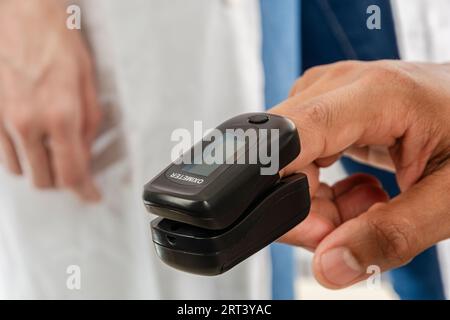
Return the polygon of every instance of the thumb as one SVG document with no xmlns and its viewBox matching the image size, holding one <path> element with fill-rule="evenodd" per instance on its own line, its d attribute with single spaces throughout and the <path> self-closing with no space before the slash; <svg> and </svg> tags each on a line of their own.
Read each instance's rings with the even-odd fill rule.
<svg viewBox="0 0 450 320">
<path fill-rule="evenodd" d="M 368 267 L 374 265 L 385 271 L 405 264 L 425 249 L 440 241 L 450 237 L 450 198 L 448 194 L 450 187 L 450 165 L 426 177 L 407 191 L 389 202 L 376 204 L 363 214 L 344 223 L 326 237 L 319 245 L 316 250 L 313 263 L 314 272 L 317 279 L 322 285 L 331 288 L 340 288 L 348 286 L 369 277 Z"/>
</svg>

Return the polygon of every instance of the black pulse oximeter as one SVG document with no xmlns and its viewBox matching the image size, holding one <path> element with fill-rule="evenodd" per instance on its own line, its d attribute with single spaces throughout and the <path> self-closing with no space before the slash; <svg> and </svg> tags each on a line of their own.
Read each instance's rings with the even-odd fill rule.
<svg viewBox="0 0 450 320">
<path fill-rule="evenodd" d="M 157 254 L 164 262 L 173 267 L 188 272 L 204 275 L 215 275 L 223 273 L 277 239 L 306 218 L 310 208 L 309 186 L 306 176 L 300 173 L 281 179 L 278 173 L 270 174 L 261 174 L 261 169 L 271 165 L 260 161 L 255 163 L 226 161 L 222 164 L 195 163 L 191 164 L 174 162 L 145 186 L 143 196 L 145 205 L 148 211 L 160 217 L 151 222 L 152 235 Z M 261 148 L 264 143 L 266 150 L 271 150 L 271 146 L 277 145 L 278 158 L 279 170 L 295 159 L 300 154 L 300 142 L 298 133 L 294 124 L 291 120 L 279 116 L 263 113 L 250 113 L 235 117 L 221 124 L 217 129 L 225 138 L 229 129 L 256 130 L 265 129 L 268 133 L 277 128 L 278 135 L 258 136 L 255 144 L 247 143 L 234 155 L 234 160 L 239 157 L 249 157 L 250 152 Z M 206 137 L 198 143 L 205 149 L 212 142 L 210 137 Z M 194 146 L 189 153 L 193 154 Z"/>
</svg>

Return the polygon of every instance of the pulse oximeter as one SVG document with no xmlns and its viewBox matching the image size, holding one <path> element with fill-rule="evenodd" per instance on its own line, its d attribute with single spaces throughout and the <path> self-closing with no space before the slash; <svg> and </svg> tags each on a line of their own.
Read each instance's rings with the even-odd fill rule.
<svg viewBox="0 0 450 320">
<path fill-rule="evenodd" d="M 221 124 L 215 129 L 225 137 L 219 146 L 229 145 L 229 130 L 242 132 L 267 130 L 270 134 L 256 136 L 256 140 L 252 143 L 247 136 L 232 138 L 232 145 L 244 141 L 232 156 L 233 161 L 229 161 L 229 154 L 223 164 L 201 162 L 187 163 L 178 160 L 171 164 L 145 186 L 143 195 L 144 203 L 148 211 L 159 217 L 151 222 L 152 237 L 156 251 L 161 260 L 172 267 L 191 273 L 203 275 L 217 275 L 225 272 L 277 239 L 305 219 L 309 212 L 310 206 L 309 186 L 306 176 L 300 173 L 280 179 L 279 171 L 295 159 L 300 153 L 300 138 L 294 123 L 289 119 L 275 115 L 263 113 L 251 113 L 237 116 Z M 260 161 L 235 161 L 241 158 L 249 159 L 251 152 L 262 149 L 277 153 L 278 169 L 274 174 L 262 174 L 262 170 L 273 164 Z M 205 151 L 214 141 L 207 136 L 198 143 Z M 196 145 L 188 152 L 192 160 Z"/>
</svg>

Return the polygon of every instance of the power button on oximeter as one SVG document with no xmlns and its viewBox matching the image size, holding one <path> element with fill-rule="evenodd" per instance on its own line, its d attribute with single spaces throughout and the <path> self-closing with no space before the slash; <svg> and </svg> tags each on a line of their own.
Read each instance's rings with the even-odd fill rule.
<svg viewBox="0 0 450 320">
<path fill-rule="evenodd" d="M 269 120 L 268 116 L 264 114 L 257 114 L 259 115 L 254 115 L 249 117 L 249 123 L 254 124 L 262 124 L 268 122 Z"/>
</svg>

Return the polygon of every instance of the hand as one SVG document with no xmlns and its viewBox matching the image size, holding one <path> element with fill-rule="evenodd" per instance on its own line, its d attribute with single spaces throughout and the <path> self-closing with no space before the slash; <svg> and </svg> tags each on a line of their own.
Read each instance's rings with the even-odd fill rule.
<svg viewBox="0 0 450 320">
<path fill-rule="evenodd" d="M 288 100 L 272 109 L 273 113 L 291 118 L 296 124 L 301 138 L 302 154 L 282 172 L 287 175 L 305 168 L 329 166 L 344 153 L 372 165 L 381 166 L 395 171 L 402 194 L 389 201 L 376 178 L 366 175 L 355 175 L 344 180 L 331 187 L 320 183 L 315 174 L 309 175 L 313 201 L 310 215 L 306 220 L 282 237 L 282 241 L 308 248 L 315 251 L 313 267 L 316 278 L 326 287 L 339 288 L 347 286 L 367 278 L 366 267 L 376 264 L 383 271 L 405 264 L 426 248 L 450 236 L 450 65 L 416 64 L 394 61 L 379 61 L 375 62 L 344 62 L 313 68 L 297 81 Z"/>
<path fill-rule="evenodd" d="M 73 190 L 83 199 L 89 201 L 99 200 L 100 195 L 89 172 L 90 149 L 100 120 L 100 110 L 97 101 L 91 59 L 79 33 L 66 28 L 66 19 L 65 8 L 59 0 L 28 1 L 20 0 L 5 0 L 0 3 L 0 145 L 3 165 L 11 172 L 18 175 L 25 173 L 37 188 L 67 188 Z"/>
</svg>

